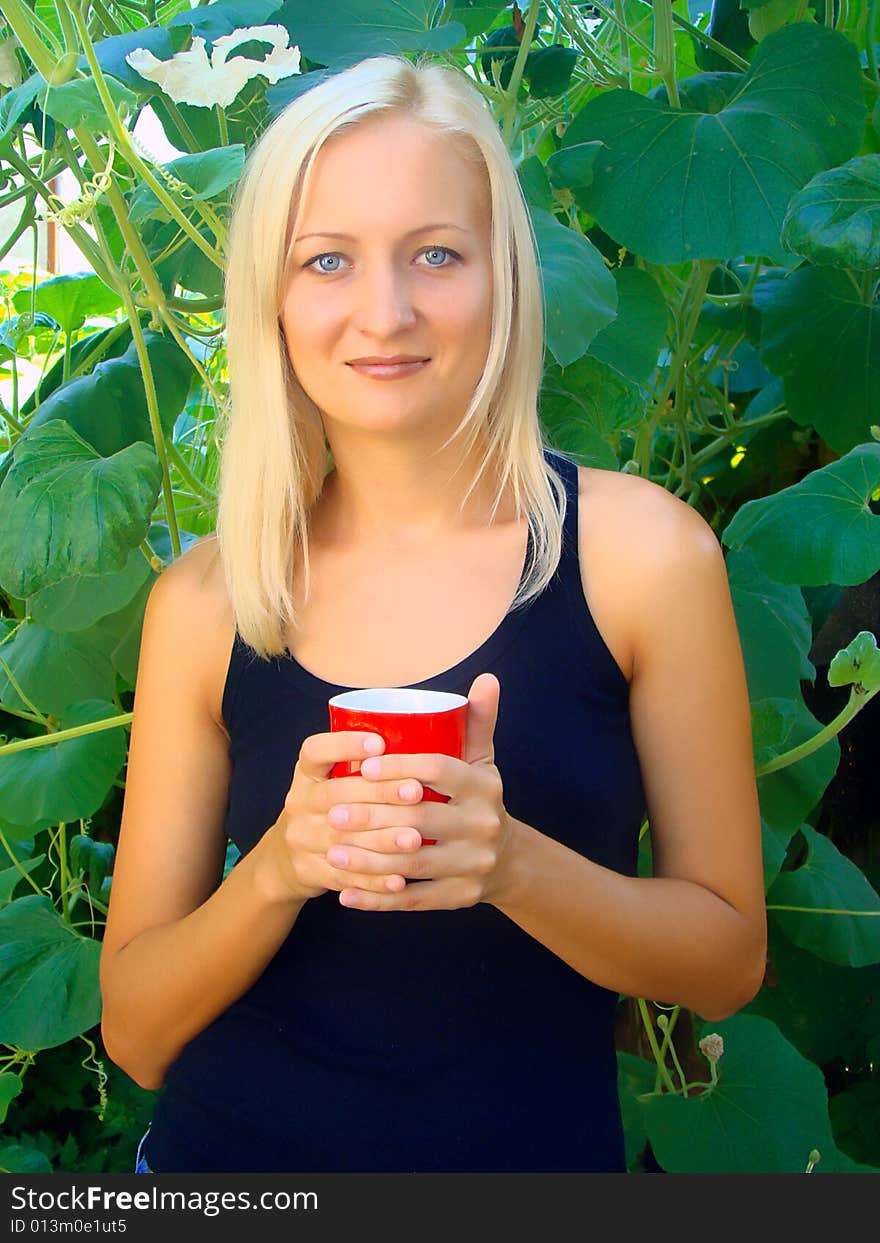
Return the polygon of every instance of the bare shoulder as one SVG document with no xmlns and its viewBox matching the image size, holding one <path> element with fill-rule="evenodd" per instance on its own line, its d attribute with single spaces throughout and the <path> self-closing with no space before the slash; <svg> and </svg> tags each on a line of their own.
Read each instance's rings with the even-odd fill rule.
<svg viewBox="0 0 880 1243">
<path fill-rule="evenodd" d="M 579 552 L 583 590 L 592 615 L 610 650 L 627 679 L 631 683 L 639 649 L 651 644 L 651 598 L 675 565 L 707 553 L 723 559 L 720 544 L 711 527 L 697 511 L 657 483 L 637 475 L 590 467 L 578 466 Z"/>
<path fill-rule="evenodd" d="M 193 653 L 212 717 L 223 733 L 227 734 L 222 716 L 222 701 L 229 658 L 235 631 L 234 619 L 222 569 L 217 536 L 212 533 L 197 540 L 162 572 L 163 590 L 174 590 L 179 595 L 180 607 L 173 612 L 179 619 L 182 640 L 185 633 L 193 640 Z"/>
</svg>

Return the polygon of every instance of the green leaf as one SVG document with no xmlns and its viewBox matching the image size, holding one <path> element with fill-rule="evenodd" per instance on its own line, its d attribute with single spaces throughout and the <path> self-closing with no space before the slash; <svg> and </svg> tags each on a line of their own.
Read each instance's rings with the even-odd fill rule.
<svg viewBox="0 0 880 1243">
<path fill-rule="evenodd" d="M 554 43 L 546 47 L 533 49 L 527 55 L 524 71 L 529 83 L 529 94 L 533 99 L 560 96 L 568 89 L 578 54 L 577 49 Z"/>
<path fill-rule="evenodd" d="M 110 315 L 122 305 L 118 294 L 109 288 L 94 273 L 78 272 L 59 275 L 37 284 L 34 290 L 34 301 L 36 309 L 50 316 L 66 334 L 78 331 L 89 318 Z M 13 298 L 13 305 L 21 312 L 29 311 L 32 304 L 31 289 L 18 291 Z"/>
<path fill-rule="evenodd" d="M 465 28 L 455 20 L 432 27 L 432 20 L 436 10 L 435 0 L 411 0 L 404 7 L 393 0 L 338 0 L 330 7 L 317 7 L 309 0 L 288 0 L 284 7 L 284 23 L 294 34 L 291 39 L 310 63 L 341 68 L 372 55 L 393 54 L 409 51 L 444 52 L 462 44 L 466 37 Z M 198 23 L 190 20 L 197 15 L 210 21 L 214 4 L 179 17 L 196 29 Z"/>
<path fill-rule="evenodd" d="M 801 681 L 814 682 L 816 670 L 809 658 L 813 640 L 810 615 L 801 592 L 796 586 L 785 585 L 768 576 L 756 560 L 750 546 L 728 552 L 725 561 L 732 601 L 743 652 L 749 696 L 752 703 L 767 697 L 796 701 L 801 699 Z M 721 538 L 726 543 L 726 530 Z"/>
<path fill-rule="evenodd" d="M 540 411 L 541 421 L 555 446 L 600 469 L 619 470 L 619 463 L 609 441 L 619 429 L 635 425 L 644 413 L 644 399 L 638 386 L 598 359 L 588 354 L 562 370 L 546 370 L 541 394 Z"/>
<path fill-rule="evenodd" d="M 590 345 L 590 354 L 606 363 L 625 378 L 636 383 L 646 382 L 654 371 L 667 334 L 669 316 L 663 293 L 655 280 L 650 274 L 635 267 L 618 267 L 610 270 L 618 289 L 617 315 L 606 327 L 600 330 Z"/>
<path fill-rule="evenodd" d="M 658 1164 L 671 1173 L 804 1173 L 812 1149 L 828 1154 L 835 1148 L 829 1120 L 827 1091 L 821 1069 L 804 1059 L 771 1022 L 754 1016 L 736 1015 L 720 1023 L 705 1024 L 699 1038 L 716 1031 L 724 1040 L 724 1051 L 717 1064 L 719 1082 L 712 1088 L 690 1098 L 670 1094 L 645 1102 L 645 1125 Z M 705 1079 L 710 1079 L 707 1061 Z"/>
<path fill-rule="evenodd" d="M 545 338 L 547 347 L 561 365 L 566 366 L 582 356 L 598 332 L 615 317 L 617 309 L 617 286 L 600 253 L 588 239 L 574 230 L 558 223 L 552 214 L 539 208 L 530 208 L 531 215 L 538 243 L 546 309 Z"/>
<path fill-rule="evenodd" d="M 12 1100 L 20 1094 L 22 1087 L 22 1079 L 20 1075 L 9 1072 L 0 1072 L 0 1123 L 5 1122 L 9 1106 Z"/>
<path fill-rule="evenodd" d="M 73 79 L 60 86 L 52 88 L 41 101 L 45 112 L 65 128 L 84 127 L 96 133 L 107 134 L 111 132 L 111 123 L 100 97 L 94 78 Z M 126 109 L 129 116 L 136 112 L 138 105 L 137 96 L 112 77 L 105 75 L 105 82 L 118 115 L 121 104 Z"/>
<path fill-rule="evenodd" d="M 152 449 L 139 441 L 107 459 L 100 456 L 62 420 L 54 420 L 17 441 L 12 466 L 0 489 L 0 584 L 17 598 L 24 598 L 75 573 L 94 574 L 120 570 L 132 551 L 145 537 L 161 483 L 161 469 Z"/>
<path fill-rule="evenodd" d="M 142 95 L 145 87 L 153 87 L 153 83 L 147 83 L 143 77 L 126 62 L 125 55 L 137 48 L 146 48 L 160 60 L 169 59 L 176 50 L 167 29 L 163 25 L 143 26 L 137 29 L 96 41 L 93 46 L 95 56 L 104 74 L 109 75 L 128 86 L 131 90 Z M 91 67 L 85 55 L 81 55 L 77 62 L 77 68 L 87 75 L 91 75 Z M 171 20 L 166 25 L 173 24 Z"/>
<path fill-rule="evenodd" d="M 874 965 L 858 968 L 838 966 L 797 947 L 781 931 L 774 911 L 768 915 L 768 967 L 764 985 L 744 1011 L 773 1021 L 806 1058 L 820 1066 L 841 1059 L 844 1064 L 867 1069 L 871 1056 L 868 1045 L 880 1030 L 880 966 Z"/>
<path fill-rule="evenodd" d="M 197 200 L 211 200 L 239 181 L 244 166 L 245 149 L 242 143 L 179 157 L 162 166 L 170 174 L 183 183 L 191 193 L 187 196 Z M 166 221 L 172 218 L 147 183 L 139 183 L 131 195 L 129 215 L 132 223 L 138 224 L 151 217 Z M 165 185 L 166 189 L 174 200 L 180 199 L 180 192 L 171 190 Z"/>
<path fill-rule="evenodd" d="M 808 852 L 805 862 L 795 870 L 783 872 L 778 876 L 767 896 L 768 907 L 806 907 L 808 911 L 773 910 L 774 917 L 791 941 L 814 954 L 837 964 L 859 967 L 880 962 L 880 899 L 859 868 L 840 852 L 827 837 L 803 824 L 801 831 L 806 840 Z M 825 914 L 819 911 L 839 912 Z"/>
<path fill-rule="evenodd" d="M 169 18 L 165 25 L 170 28 L 183 26 L 191 28 L 192 32 L 212 42 L 217 38 L 244 26 L 263 24 L 283 6 L 284 0 L 217 0 L 208 7 L 184 8 Z"/>
<path fill-rule="evenodd" d="M 762 313 L 760 354 L 767 367 L 776 374 L 785 376 L 785 400 L 792 417 L 804 427 L 813 425 L 832 448 L 842 455 L 868 438 L 870 425 L 876 421 L 880 402 L 880 305 L 866 300 L 847 273 L 830 268 L 803 267 L 782 281 L 758 282 L 754 294 L 755 305 Z"/>
<path fill-rule="evenodd" d="M 680 109 L 625 89 L 603 91 L 588 101 L 568 127 L 562 147 L 597 140 L 606 144 L 589 187 L 572 186 L 577 202 L 617 241 L 652 262 L 666 264 L 696 259 L 724 259 L 746 254 L 784 260 L 780 230 L 789 199 L 817 173 L 856 155 L 862 138 L 865 114 L 857 48 L 837 30 L 804 22 L 783 28 L 763 40 L 746 75 L 698 75 L 679 84 L 689 104 Z M 804 72 L 809 72 L 810 91 L 804 89 Z"/>
<path fill-rule="evenodd" d="M 69 841 L 71 870 L 85 872 L 88 877 L 88 887 L 95 894 L 99 893 L 105 877 L 110 874 L 115 851 L 112 843 L 96 841 L 86 835 L 76 834 Z"/>
<path fill-rule="evenodd" d="M 0 696 L 5 707 L 15 711 L 32 711 L 31 705 L 41 711 L 58 716 L 71 704 L 84 699 L 111 699 L 114 691 L 113 669 L 109 654 L 84 633 L 59 634 L 39 624 L 25 622 L 18 630 L 14 638 L 6 643 L 1 652 L 5 668 L 0 667 Z"/>
<path fill-rule="evenodd" d="M 8 91 L 0 100 L 0 142 L 14 135 L 24 123 L 22 119 L 41 92 L 45 93 L 48 85 L 42 75 L 34 73 L 28 79 L 12 90 Z"/>
<path fill-rule="evenodd" d="M 68 927 L 58 915 L 48 897 L 33 895 L 19 899 L 0 911 L 0 1043 L 36 1050 L 58 1046 L 88 1030 L 99 1022 L 101 1013 L 98 969 L 101 947 L 98 941 L 81 936 Z"/>
<path fill-rule="evenodd" d="M 644 1123 L 644 1111 L 637 1097 L 653 1090 L 656 1073 L 655 1063 L 629 1053 L 617 1051 L 618 1077 L 618 1094 L 624 1128 L 627 1167 L 631 1168 L 644 1149 L 647 1138 Z"/>
<path fill-rule="evenodd" d="M 840 167 L 819 174 L 792 198 L 782 227 L 782 240 L 787 249 L 810 260 L 815 264 L 866 271 L 880 267 L 880 155 L 870 154 L 854 158 Z"/>
<path fill-rule="evenodd" d="M 50 1161 L 40 1150 L 32 1146 L 16 1142 L 0 1145 L 0 1171 L 20 1174 L 53 1173 L 53 1169 Z"/>
<path fill-rule="evenodd" d="M 0 754 L 0 817 L 16 825 L 36 825 L 41 828 L 53 823 L 87 819 L 100 809 L 125 761 L 127 736 L 122 725 L 17 752 Z M 115 705 L 98 699 L 73 705 L 62 714 L 58 728 L 67 729 L 97 721 L 109 720 L 119 715 Z"/>
<path fill-rule="evenodd" d="M 27 440 L 38 428 L 61 418 L 100 454 L 107 458 L 139 440 L 153 446 L 153 433 L 144 389 L 143 368 L 133 340 L 122 354 L 98 363 L 91 372 L 58 387 L 44 400 L 33 416 L 22 440 Z M 169 436 L 184 404 L 194 372 L 192 364 L 173 339 L 151 331 L 145 331 L 144 339 L 155 384 L 160 423 L 164 434 Z"/>
<path fill-rule="evenodd" d="M 736 549 L 748 546 L 762 570 L 777 582 L 812 586 L 825 584 L 854 585 L 868 580 L 880 569 L 880 516 L 872 514 L 867 501 L 880 484 L 880 443 L 861 444 L 841 458 L 808 474 L 801 481 L 769 496 L 745 502 L 721 534 L 721 541 Z"/>
<path fill-rule="evenodd" d="M 0 871 L 0 905 L 5 905 L 12 900 L 16 887 L 23 882 L 22 871 L 29 874 L 39 867 L 40 863 L 45 859 L 46 855 L 40 855 L 32 858 L 20 860 L 20 868 L 12 866 Z"/>
<path fill-rule="evenodd" d="M 49 628 L 58 633 L 84 630 L 96 624 L 101 618 L 119 611 L 131 602 L 147 581 L 157 577 L 140 548 L 132 549 L 123 567 L 118 571 L 97 575 L 75 574 L 43 589 L 28 598 L 28 616 L 33 622 Z"/>
</svg>

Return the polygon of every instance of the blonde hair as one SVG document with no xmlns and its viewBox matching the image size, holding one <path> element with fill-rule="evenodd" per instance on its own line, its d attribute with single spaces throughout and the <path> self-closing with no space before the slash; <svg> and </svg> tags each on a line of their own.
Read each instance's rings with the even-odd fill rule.
<svg viewBox="0 0 880 1243">
<path fill-rule="evenodd" d="M 286 627 L 296 627 L 292 580 L 297 550 L 302 549 L 306 596 L 310 585 L 309 542 L 310 511 L 321 492 L 330 459 L 319 410 L 297 382 L 279 323 L 293 246 L 315 157 L 328 138 L 378 116 L 406 116 L 447 136 L 487 175 L 491 198 L 491 250 L 494 292 L 490 342 L 484 370 L 462 420 L 442 448 L 461 436 L 465 462 L 482 431 L 488 449 L 462 500 L 462 508 L 487 467 L 499 478 L 490 523 L 510 483 L 519 520 L 526 511 L 532 536 L 532 556 L 510 609 L 520 608 L 547 586 L 560 561 L 566 496 L 563 480 L 546 462 L 536 403 L 543 373 L 544 314 L 535 235 L 517 174 L 488 105 L 463 72 L 424 60 L 385 55 L 370 57 L 326 79 L 292 101 L 265 130 L 249 154 L 234 196 L 225 284 L 226 330 L 230 383 L 226 408 L 219 412 L 220 453 L 216 531 L 219 553 L 238 634 L 264 660 L 287 653 Z"/>
</svg>

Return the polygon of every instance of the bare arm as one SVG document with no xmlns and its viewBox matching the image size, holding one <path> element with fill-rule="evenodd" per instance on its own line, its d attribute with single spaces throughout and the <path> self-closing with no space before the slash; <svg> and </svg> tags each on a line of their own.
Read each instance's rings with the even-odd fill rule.
<svg viewBox="0 0 880 1243">
<path fill-rule="evenodd" d="M 216 588 L 205 582 L 210 545 L 199 543 L 164 572 L 151 591 L 143 622 L 124 804 L 100 966 L 103 1007 L 102 1034 L 109 1055 L 144 1088 L 160 1087 L 165 1071 L 187 1042 L 252 985 L 289 931 L 302 904 L 273 900 L 260 871 L 261 851 L 251 851 L 221 884 L 226 846 L 224 823 L 229 777 L 228 738 L 211 715 L 207 690 L 211 670 L 221 666 L 230 641 Z"/>
<path fill-rule="evenodd" d="M 226 733 L 212 715 L 208 687 L 226 661 L 231 640 L 218 592 L 204 585 L 205 545 L 196 545 L 163 573 L 150 594 L 143 624 L 124 805 L 100 965 L 103 1040 L 109 1056 L 144 1088 L 156 1090 L 184 1047 L 252 986 L 290 932 L 305 902 L 342 883 L 326 860 L 326 851 L 341 835 L 326 818 L 338 790 L 350 798 L 403 803 L 395 784 L 387 788 L 357 777 L 327 780 L 336 762 L 364 755 L 364 732 L 347 731 L 312 735 L 291 756 L 292 780 L 280 815 L 223 881 L 226 841 L 224 826 L 231 768 Z M 366 847 L 400 859 L 395 830 L 362 835 Z M 362 877 L 363 884 L 385 890 L 393 859 L 375 875 Z"/>
<path fill-rule="evenodd" d="M 628 878 L 601 866 L 516 821 L 508 871 L 494 903 L 515 922 L 588 978 L 624 994 L 684 1005 L 711 1021 L 719 1021 L 749 1002 L 761 986 L 766 960 L 766 919 L 761 846 L 761 820 L 754 769 L 747 684 L 723 556 L 713 531 L 695 511 L 662 493 L 652 514 L 651 558 L 634 568 L 636 614 L 640 618 L 629 711 L 648 803 L 655 876 Z"/>
</svg>

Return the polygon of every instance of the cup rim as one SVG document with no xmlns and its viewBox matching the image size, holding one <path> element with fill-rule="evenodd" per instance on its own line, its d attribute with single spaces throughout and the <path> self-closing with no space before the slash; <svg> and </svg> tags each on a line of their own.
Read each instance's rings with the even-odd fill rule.
<svg viewBox="0 0 880 1243">
<path fill-rule="evenodd" d="M 469 703 L 467 697 L 451 692 L 405 687 L 372 687 L 368 688 L 354 688 L 331 697 L 328 701 L 328 706 L 346 710 L 385 716 L 438 715 L 457 710 Z M 377 696 L 387 697 L 390 701 L 388 708 L 369 704 Z M 395 699 L 401 700 L 399 706 L 394 704 Z M 410 706 L 404 705 L 410 700 Z"/>
</svg>

